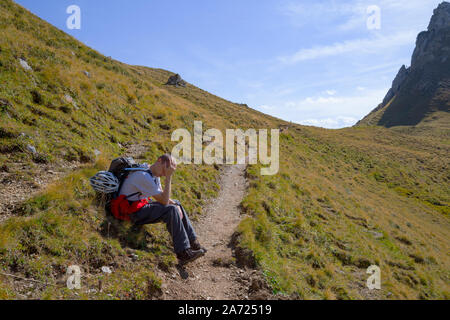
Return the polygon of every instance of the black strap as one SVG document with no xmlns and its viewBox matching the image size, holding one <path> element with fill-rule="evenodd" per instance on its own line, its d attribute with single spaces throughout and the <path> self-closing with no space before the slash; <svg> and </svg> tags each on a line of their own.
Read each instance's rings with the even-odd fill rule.
<svg viewBox="0 0 450 320">
<path fill-rule="evenodd" d="M 139 194 L 143 194 L 141 192 L 138 192 L 131 194 L 125 197 L 125 199 L 129 199 L 127 198 L 132 197 Z"/>
</svg>

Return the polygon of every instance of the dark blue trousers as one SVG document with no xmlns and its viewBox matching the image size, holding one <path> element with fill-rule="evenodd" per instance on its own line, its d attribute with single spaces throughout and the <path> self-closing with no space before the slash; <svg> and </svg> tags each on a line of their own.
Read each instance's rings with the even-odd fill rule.
<svg viewBox="0 0 450 320">
<path fill-rule="evenodd" d="M 186 212 L 182 206 L 177 200 L 175 205 L 172 204 L 165 206 L 157 202 L 153 202 L 145 206 L 135 213 L 130 215 L 131 221 L 136 225 L 140 225 L 151 224 L 161 222 L 165 222 L 168 232 L 171 234 L 175 253 L 179 253 L 191 247 L 189 243 L 195 241 L 197 237 Z M 177 207 L 180 207 L 183 213 L 183 220 L 180 216 Z"/>
</svg>

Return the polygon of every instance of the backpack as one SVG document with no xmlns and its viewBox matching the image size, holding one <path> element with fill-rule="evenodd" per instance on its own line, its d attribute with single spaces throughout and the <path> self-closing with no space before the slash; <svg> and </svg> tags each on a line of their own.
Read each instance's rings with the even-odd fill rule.
<svg viewBox="0 0 450 320">
<path fill-rule="evenodd" d="M 111 215 L 120 220 L 130 221 L 129 215 L 138 211 L 149 202 L 147 199 L 131 202 L 127 199 L 140 193 L 138 192 L 127 196 L 125 195 L 120 195 L 120 190 L 125 180 L 132 171 L 145 171 L 150 172 L 147 164 L 137 164 L 132 157 L 120 157 L 112 160 L 108 171 L 114 175 L 119 180 L 119 186 L 116 192 L 107 194 L 107 197 L 105 207 L 105 211 L 107 215 Z"/>
<path fill-rule="evenodd" d="M 128 169 L 134 169 L 143 168 L 143 166 L 136 163 L 132 157 L 120 157 L 113 160 L 112 161 L 108 170 L 110 172 L 119 180 L 119 188 L 117 192 L 119 192 L 122 185 L 124 181 L 131 171 L 131 170 Z"/>
</svg>

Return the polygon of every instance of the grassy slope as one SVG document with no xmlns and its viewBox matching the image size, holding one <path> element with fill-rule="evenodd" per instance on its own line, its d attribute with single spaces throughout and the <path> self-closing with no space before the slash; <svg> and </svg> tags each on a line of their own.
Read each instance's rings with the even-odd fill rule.
<svg viewBox="0 0 450 320">
<path fill-rule="evenodd" d="M 123 152 L 127 145 L 138 143 L 148 146 L 148 151 L 139 157 L 151 162 L 158 153 L 171 150 L 170 133 L 180 127 L 192 128 L 194 119 L 204 121 L 206 127 L 225 128 L 275 128 L 285 123 L 250 109 L 229 102 L 190 85 L 185 88 L 166 87 L 162 85 L 171 73 L 163 70 L 129 66 L 102 56 L 7 0 L 0 3 L 0 26 L 3 30 L 0 40 L 0 98 L 8 100 L 12 106 L 4 105 L 0 111 L 0 165 L 14 166 L 18 162 L 31 169 L 14 173 L 17 180 L 34 174 L 36 162 L 47 162 L 57 166 L 61 160 L 84 162 L 84 168 L 72 174 L 22 205 L 21 215 L 0 226 L 0 271 L 47 281 L 50 285 L 36 285 L 33 290 L 0 275 L 0 298 L 11 298 L 32 291 L 32 296 L 48 298 L 75 297 L 61 282 L 68 264 L 79 264 L 84 271 L 82 298 L 147 298 L 158 296 L 160 283 L 154 273 L 155 268 L 167 269 L 173 266 L 174 260 L 167 234 L 162 226 L 146 227 L 152 236 L 146 244 L 142 232 L 136 235 L 124 225 L 118 234 L 108 235 L 103 216 L 86 179 L 96 171 L 106 166 L 110 158 Z M 358 298 L 368 296 L 360 286 L 364 284 L 366 266 L 370 263 L 378 263 L 382 270 L 382 297 L 405 298 L 448 298 L 449 269 L 448 244 L 449 223 L 448 166 L 448 131 L 443 130 L 439 140 L 433 135 L 405 135 L 405 129 L 357 128 L 333 131 L 292 125 L 281 137 L 281 173 L 272 177 L 261 177 L 257 166 L 249 167 L 248 174 L 251 184 L 242 208 L 251 216 L 240 223 L 241 245 L 252 249 L 274 290 L 309 298 Z M 174 192 L 197 218 L 206 197 L 215 195 L 218 170 L 209 166 L 183 166 L 177 174 Z M 97 287 L 102 276 L 98 270 L 103 265 L 113 265 L 114 273 L 103 281 L 102 293 L 86 290 Z M 35 71 L 26 73 L 19 65 L 18 58 L 24 58 Z M 137 248 L 138 261 L 134 262 L 127 257 L 130 247 Z M 26 144 L 35 145 L 40 155 L 33 156 L 26 152 Z M 77 108 L 63 98 L 67 93 L 75 100 Z M 95 148 L 102 150 L 102 158 L 96 159 L 94 153 Z M 374 231 L 383 233 L 383 239 L 374 239 Z"/>
<path fill-rule="evenodd" d="M 449 298 L 449 278 L 448 233 L 449 229 L 448 158 L 448 141 L 444 143 L 428 138 L 407 136 L 381 128 L 352 128 L 335 131 L 312 128 L 297 127 L 282 136 L 282 157 L 280 176 L 258 178 L 256 167 L 250 168 L 251 187 L 243 205 L 244 209 L 254 217 L 241 222 L 242 243 L 254 250 L 256 260 L 262 265 L 276 289 L 289 293 L 295 292 L 302 298 L 360 298 L 375 295 L 364 290 L 365 270 L 370 264 L 380 265 L 382 274 L 382 290 L 375 296 L 385 298 Z"/>
</svg>

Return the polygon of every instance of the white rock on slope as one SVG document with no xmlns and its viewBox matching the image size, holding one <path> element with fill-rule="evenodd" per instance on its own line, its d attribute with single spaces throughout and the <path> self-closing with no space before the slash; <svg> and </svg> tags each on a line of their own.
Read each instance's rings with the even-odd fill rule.
<svg viewBox="0 0 450 320">
<path fill-rule="evenodd" d="M 27 61 L 23 60 L 24 59 L 19 58 L 19 62 L 22 67 L 27 71 L 33 71 L 33 69 L 28 65 Z"/>
</svg>

